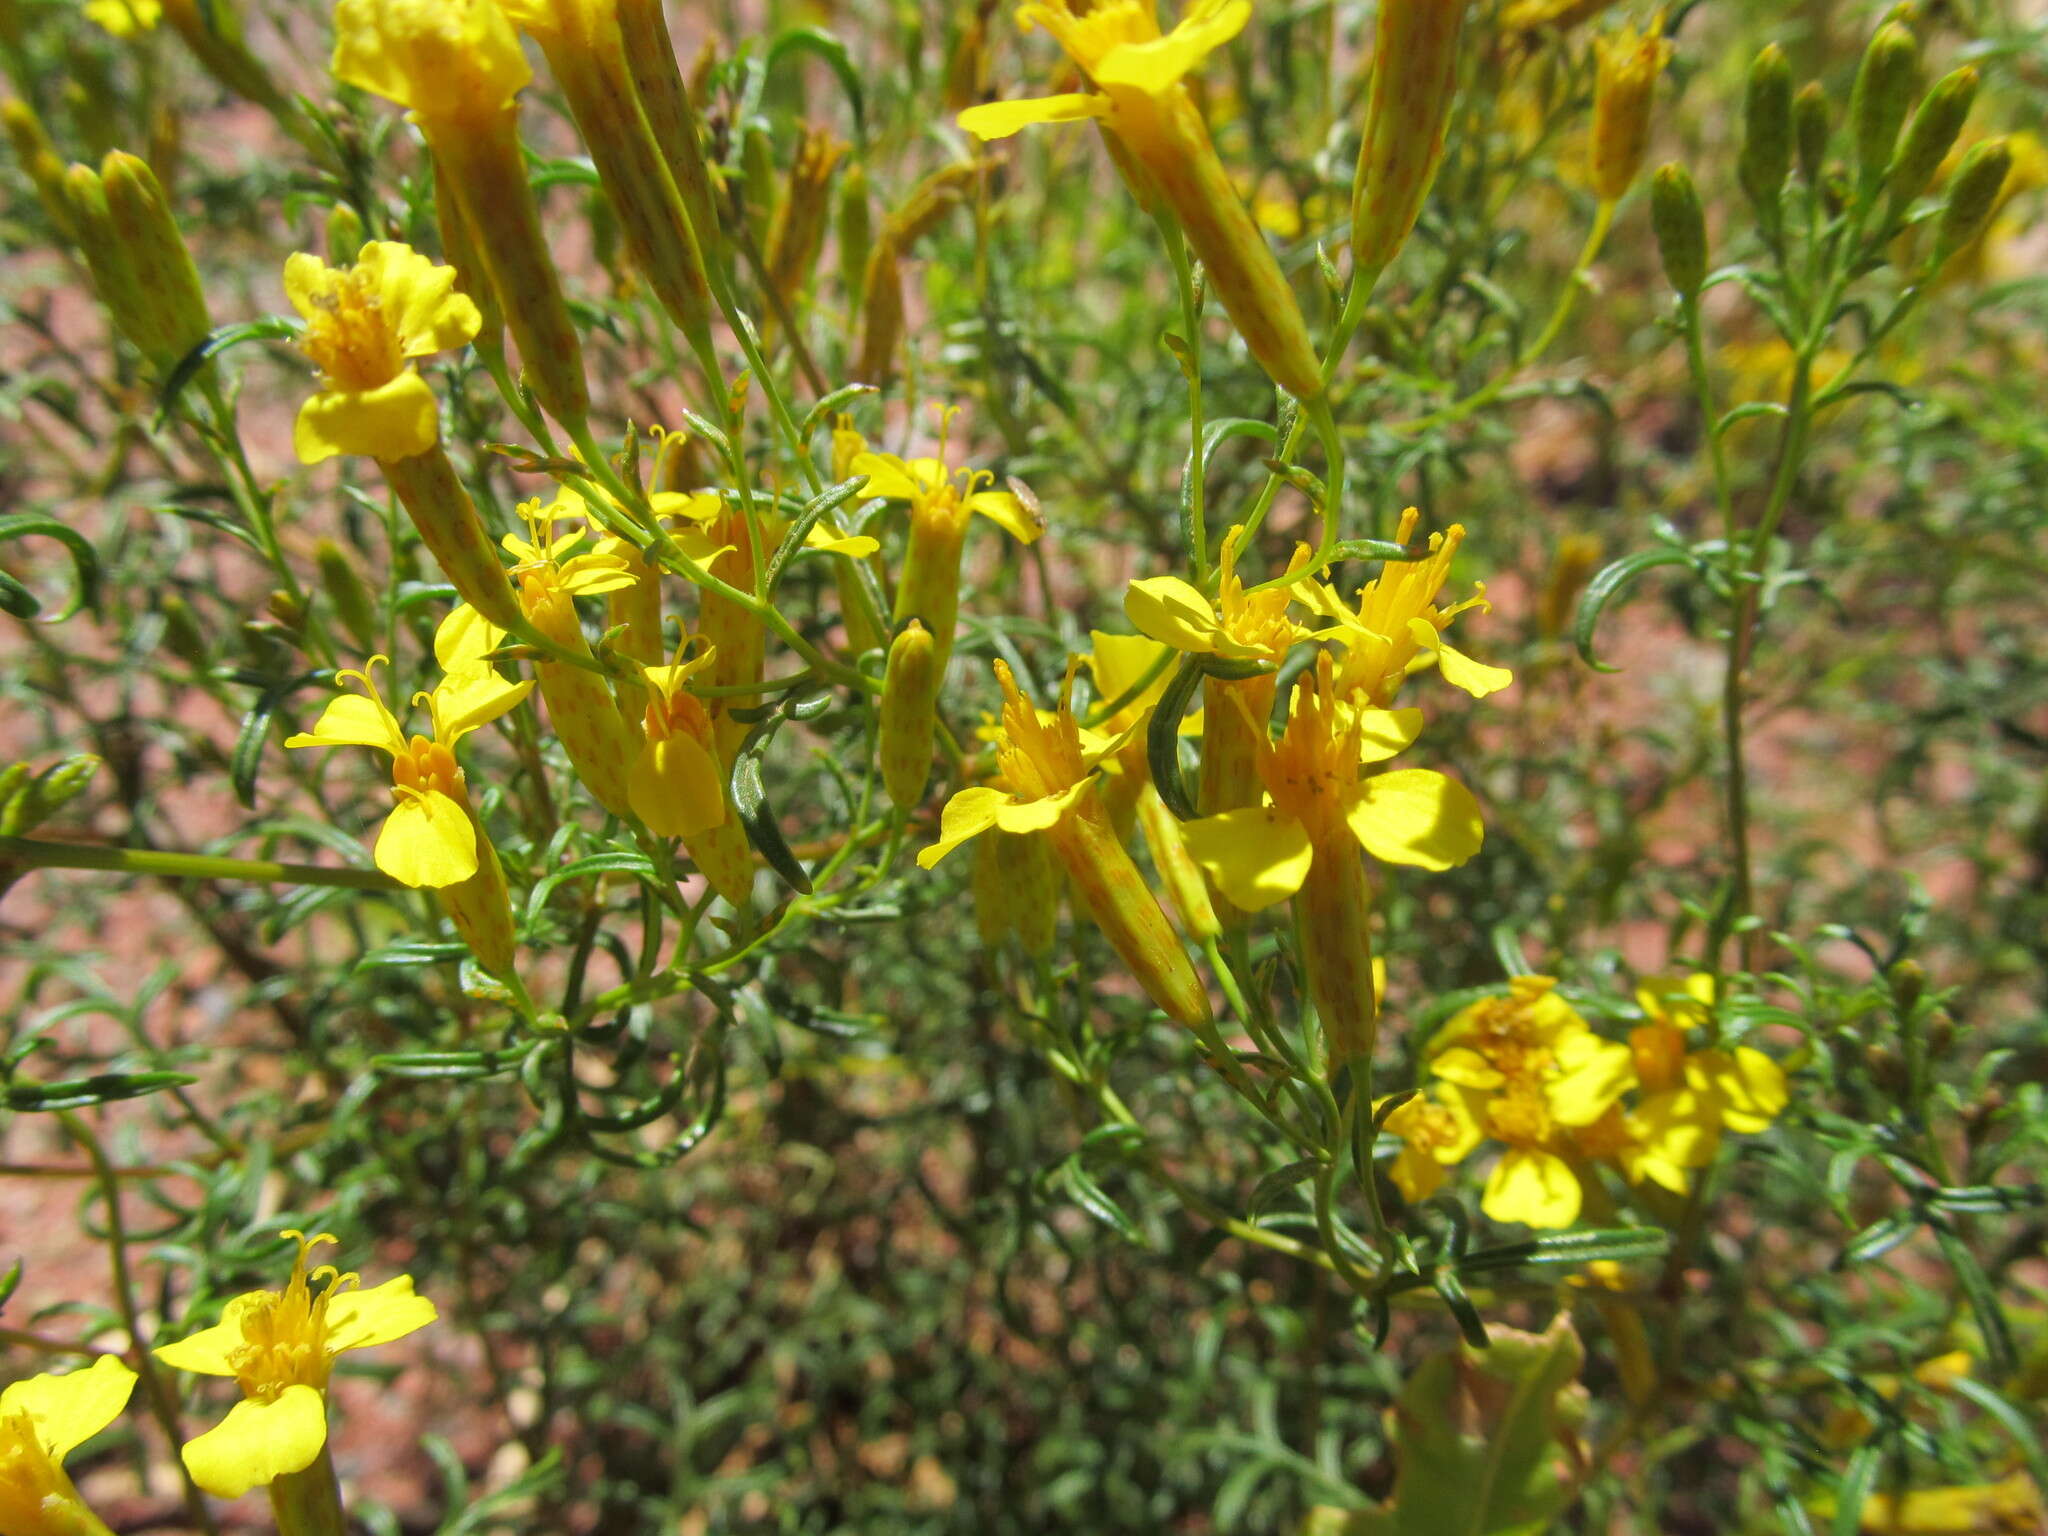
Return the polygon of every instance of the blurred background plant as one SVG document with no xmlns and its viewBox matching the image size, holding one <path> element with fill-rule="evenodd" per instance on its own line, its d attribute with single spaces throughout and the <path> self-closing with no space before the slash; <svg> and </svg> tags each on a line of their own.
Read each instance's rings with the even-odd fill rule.
<svg viewBox="0 0 2048 1536">
<path fill-rule="evenodd" d="M 369 1285 L 405 1270 L 443 1323 L 338 1373 L 334 1459 L 352 1518 L 370 1531 L 2041 1530 L 2048 1358 L 2047 1196 L 2048 671 L 2038 645 L 2048 463 L 2043 19 L 2023 6 L 1608 8 L 1265 3 L 1184 82 L 1324 364 L 1300 412 L 1198 234 L 1090 129 L 979 142 L 956 113 L 1090 82 L 994 7 L 815 2 L 677 10 L 620 0 L 622 51 L 682 222 L 638 224 L 617 191 L 639 140 L 604 121 L 556 6 L 507 7 L 547 47 L 517 123 L 580 369 L 533 344 L 539 300 L 505 282 L 513 242 L 465 214 L 440 130 L 333 76 L 324 6 L 0 0 L 7 125 L 0 607 L 5 608 L 0 1196 L 10 1379 L 118 1353 L 143 1375 L 131 1411 L 67 1465 L 112 1529 L 234 1529 L 262 1515 L 181 1484 L 174 1448 L 224 1407 L 148 1354 L 284 1277 L 280 1227 L 333 1230 Z M 1372 950 L 1385 964 L 1376 1065 L 1325 1057 L 1311 935 L 1231 912 L 1198 873 L 1174 889 L 1216 1023 L 1168 1024 L 1038 845 L 995 832 L 927 873 L 913 861 L 996 731 L 995 659 L 1045 708 L 1077 655 L 1083 720 L 1119 726 L 1095 631 L 1124 634 L 1127 583 L 1174 573 L 1214 596 L 1223 530 L 1247 520 L 1250 583 L 1342 528 L 1337 595 L 1408 570 L 1453 523 L 1444 604 L 1488 584 L 1453 638 L 1516 680 L 1480 700 L 1424 677 L 1425 759 L 1478 796 L 1486 840 L 1457 867 L 1412 876 L 1376 865 Z M 746 848 L 602 808 L 566 704 L 576 681 L 673 651 L 601 577 L 565 632 L 529 604 L 499 658 L 547 695 L 470 738 L 466 791 L 503 867 L 521 964 L 495 964 L 369 858 L 390 785 L 367 753 L 285 752 L 372 651 L 393 709 L 437 680 L 437 627 L 469 586 L 414 534 L 420 474 L 293 456 L 293 413 L 316 386 L 281 277 L 294 250 L 346 267 L 370 238 L 434 252 L 478 301 L 474 342 L 422 358 L 455 488 L 494 537 L 560 481 L 589 498 L 606 572 L 674 548 L 742 597 L 768 592 L 786 635 L 714 591 L 680 605 L 725 659 L 673 686 L 663 732 L 702 732 Z M 1539 991 L 1631 1086 L 1524 1143 L 1449 1054 Z M 956 629 L 899 596 L 932 513 L 856 454 L 930 454 L 940 441 L 1006 530 L 966 534 Z M 1352 199 L 1360 164 L 1394 187 L 1430 139 L 1428 111 L 1373 148 L 1373 59 L 1440 63 L 1442 166 L 1402 219 Z M 888 773 L 890 634 L 912 614 L 935 632 L 938 727 L 923 798 Z M 1132 845 L 1157 884 L 1199 750 L 1170 710 L 1112 771 L 1166 778 Z M 1154 663 L 1208 731 L 1239 674 Z M 1565 1167 L 1572 1211 L 1502 1195 L 1516 1156 Z M 1292 635 L 1265 664 L 1283 704 L 1315 647 Z M 663 231 L 713 229 L 696 278 Z"/>
</svg>

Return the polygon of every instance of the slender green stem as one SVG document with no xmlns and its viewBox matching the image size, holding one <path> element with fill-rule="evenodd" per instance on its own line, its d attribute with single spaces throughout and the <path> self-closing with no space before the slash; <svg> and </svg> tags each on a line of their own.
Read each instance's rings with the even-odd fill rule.
<svg viewBox="0 0 2048 1536">
<path fill-rule="evenodd" d="M 375 869 L 339 868 L 172 852 L 65 843 L 15 837 L 0 837 L 0 865 L 96 870 L 184 879 L 228 880 L 342 887 L 367 890 L 401 890 L 401 883 Z"/>
</svg>

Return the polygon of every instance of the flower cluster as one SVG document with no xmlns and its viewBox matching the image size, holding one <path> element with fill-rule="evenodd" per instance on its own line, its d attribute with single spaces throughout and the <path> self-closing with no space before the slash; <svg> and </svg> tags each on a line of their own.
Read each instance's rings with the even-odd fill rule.
<svg viewBox="0 0 2048 1536">
<path fill-rule="evenodd" d="M 1724 1132 L 1755 1133 L 1768 1127 L 1789 1099 L 1783 1071 L 1754 1046 L 1691 1048 L 1691 1031 L 1709 1027 L 1713 1017 L 1713 978 L 1703 973 L 1686 979 L 1650 978 L 1636 992 L 1645 1019 L 1623 1043 L 1600 1036 L 1544 976 L 1513 977 L 1506 992 L 1462 1008 L 1429 1042 L 1424 1055 L 1430 1083 L 1387 1115 L 1384 1129 L 1401 1144 L 1390 1172 L 1409 1200 L 1427 1199 L 1441 1186 L 1447 1168 L 1460 1164 L 1489 1142 L 1501 1147 L 1486 1183 L 1481 1209 L 1494 1218 L 1542 1228 L 1567 1227 L 1607 1200 L 1596 1169 L 1610 1166 L 1632 1186 L 1654 1186 L 1683 1196 L 1693 1173 L 1712 1164 Z"/>
</svg>

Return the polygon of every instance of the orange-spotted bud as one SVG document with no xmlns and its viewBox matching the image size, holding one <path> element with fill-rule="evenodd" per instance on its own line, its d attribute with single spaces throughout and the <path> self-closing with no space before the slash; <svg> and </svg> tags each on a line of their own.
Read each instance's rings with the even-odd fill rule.
<svg viewBox="0 0 2048 1536">
<path fill-rule="evenodd" d="M 933 748 L 939 675 L 932 635 L 914 617 L 890 645 L 879 708 L 879 756 L 884 785 L 894 806 L 909 813 L 924 800 Z"/>
<path fill-rule="evenodd" d="M 1640 169 L 1648 143 L 1651 106 L 1656 84 L 1672 54 L 1673 46 L 1653 25 L 1647 35 L 1626 27 L 1595 40 L 1596 72 L 1591 161 L 1593 189 L 1603 201 L 1613 202 L 1626 193 Z"/>
<path fill-rule="evenodd" d="M 1061 891 L 1059 872 L 1046 839 L 991 830 L 977 844 L 971 887 L 977 930 L 986 948 L 999 949 L 1013 937 L 1026 955 L 1040 958 L 1050 953 L 1055 939 Z"/>
<path fill-rule="evenodd" d="M 1375 1042 L 1378 1012 L 1369 929 L 1371 893 L 1357 840 L 1341 822 L 1315 833 L 1311 865 L 1297 898 L 1303 970 L 1324 1031 L 1333 1064 L 1371 1056 Z"/>
<path fill-rule="evenodd" d="M 1223 932 L 1210 893 L 1207 878 L 1188 852 L 1180 834 L 1180 824 L 1152 785 L 1145 783 L 1137 798 L 1137 815 L 1162 886 L 1187 935 L 1199 944 Z"/>
<path fill-rule="evenodd" d="M 1382 0 L 1378 13 L 1373 70 L 1365 127 L 1353 192 L 1352 241 L 1356 267 L 1377 273 L 1393 259 L 1411 232 L 1442 160 L 1450 108 L 1455 93 L 1464 0 Z"/>
<path fill-rule="evenodd" d="M 570 662 L 537 660 L 534 668 L 551 721 L 580 779 L 606 811 L 623 817 L 632 813 L 628 779 L 637 744 L 609 688 L 598 673 Z M 535 630 L 558 647 L 580 657 L 592 656 L 570 594 L 559 585 L 552 569 L 529 569 L 521 578 L 521 605 Z"/>
<path fill-rule="evenodd" d="M 392 490 L 407 511 L 425 546 L 464 601 L 501 629 L 517 628 L 522 614 L 497 551 L 484 530 L 472 502 L 444 449 L 437 443 L 426 451 L 400 459 L 378 461 Z"/>
</svg>

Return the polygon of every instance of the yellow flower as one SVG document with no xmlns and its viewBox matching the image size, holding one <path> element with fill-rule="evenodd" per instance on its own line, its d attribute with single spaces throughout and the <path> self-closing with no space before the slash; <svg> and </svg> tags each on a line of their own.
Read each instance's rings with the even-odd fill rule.
<svg viewBox="0 0 2048 1536">
<path fill-rule="evenodd" d="M 411 1334 L 437 1319 L 433 1302 L 414 1294 L 412 1278 L 404 1275 L 364 1291 L 359 1276 L 324 1265 L 308 1273 L 307 1258 L 313 1247 L 337 1241 L 330 1234 L 305 1235 L 288 1229 L 283 1235 L 299 1244 L 292 1272 L 282 1292 L 250 1291 L 227 1302 L 221 1323 L 155 1351 L 156 1357 L 177 1369 L 237 1379 L 244 1396 L 220 1424 L 185 1445 L 182 1457 L 195 1482 L 218 1497 L 233 1498 L 314 1464 L 327 1438 L 325 1392 L 335 1356 L 345 1351 L 377 1346 Z"/>
<path fill-rule="evenodd" d="M 643 741 L 627 780 L 632 811 L 658 836 L 687 838 L 723 823 L 726 818 L 725 780 L 718 758 L 713 723 L 704 705 L 682 687 L 688 679 L 711 663 L 716 650 L 710 647 L 686 663 L 679 649 L 674 664 L 642 668 L 651 697 L 645 712 Z"/>
<path fill-rule="evenodd" d="M 1482 1208 L 1491 1218 L 1543 1228 L 1567 1227 L 1578 1219 L 1584 1199 L 1572 1135 L 1601 1121 L 1635 1080 L 1629 1049 L 1599 1037 L 1557 993 L 1551 977 L 1512 977 L 1507 996 L 1483 999 L 1456 1014 L 1431 1044 L 1429 1067 L 1434 1076 L 1464 1094 L 1466 1107 L 1487 1137 L 1505 1144 L 1482 1196 Z"/>
<path fill-rule="evenodd" d="M 956 632 L 961 560 L 966 529 L 974 514 L 984 516 L 1026 545 L 1035 542 L 1044 532 L 1042 521 L 1014 493 L 991 489 L 994 478 L 990 471 L 948 468 L 944 434 L 954 412 L 942 411 L 939 456 L 906 460 L 893 455 L 862 451 L 852 458 L 847 472 L 865 476 L 863 496 L 909 503 L 910 529 L 894 607 L 894 618 L 899 625 L 916 616 L 934 636 L 936 669 L 943 673 Z"/>
<path fill-rule="evenodd" d="M 1405 1198 L 1413 1202 L 1429 1199 L 1442 1184 L 1445 1169 L 1466 1159 L 1485 1138 L 1472 1110 L 1469 1093 L 1451 1085 L 1437 1085 L 1433 1093 L 1417 1093 L 1392 1112 L 1384 1123 L 1383 1130 L 1403 1143 L 1390 1169 L 1390 1176 Z"/>
<path fill-rule="evenodd" d="M 1219 591 L 1213 602 L 1187 581 L 1173 575 L 1132 580 L 1123 599 L 1126 614 L 1141 634 L 1183 652 L 1235 660 L 1255 660 L 1277 666 L 1292 646 L 1314 632 L 1288 615 L 1293 601 L 1317 592 L 1326 608 L 1336 600 L 1308 581 L 1279 585 L 1247 594 L 1235 568 L 1246 530 L 1237 524 L 1224 536 L 1219 553 Z M 1286 571 L 1290 573 L 1306 565 L 1313 556 L 1308 545 L 1298 543 Z"/>
<path fill-rule="evenodd" d="M 510 21 L 494 0 L 338 0 L 333 17 L 337 41 L 331 67 L 336 78 L 404 106 L 429 125 L 476 123 L 504 114 L 532 74 Z"/>
<path fill-rule="evenodd" d="M 432 692 L 414 695 L 414 704 L 427 700 L 434 736 L 406 736 L 376 687 L 370 671 L 389 658 L 373 655 L 363 671 L 341 671 L 338 677 L 360 683 L 363 693 L 342 693 L 330 702 L 312 731 L 287 738 L 287 748 L 350 745 L 370 746 L 386 753 L 393 759 L 393 792 L 396 804 L 377 839 L 373 856 L 379 869 L 415 889 L 455 886 L 479 872 L 478 838 L 463 776 L 452 751 L 462 737 L 517 706 L 533 688 L 532 681 L 510 683 L 479 663 L 445 676 Z"/>
<path fill-rule="evenodd" d="M 154 29 L 162 14 L 161 0 L 87 0 L 82 8 L 85 16 L 113 36 L 124 39 Z"/>
<path fill-rule="evenodd" d="M 118 1358 L 103 1355 L 88 1368 L 60 1375 L 44 1374 L 13 1383 L 0 1392 L 0 1529 L 8 1536 L 108 1536 L 108 1529 L 83 1503 L 62 1466 L 64 1457 L 112 1423 L 128 1402 L 135 1380 L 134 1372 Z"/>
<path fill-rule="evenodd" d="M 1645 1095 L 1632 1116 L 1641 1138 L 1686 1143 L 1687 1155 L 1681 1166 L 1702 1168 L 1712 1161 L 1722 1130 L 1752 1135 L 1767 1128 L 1787 1104 L 1790 1095 L 1782 1069 L 1766 1054 L 1750 1046 L 1696 1051 L 1687 1050 L 1687 1031 L 1709 1020 L 1715 999 L 1712 975 L 1698 972 L 1688 978 L 1650 977 L 1637 986 L 1636 997 L 1649 1021 L 1629 1034 L 1637 1076 Z"/>
<path fill-rule="evenodd" d="M 1422 724 L 1419 710 L 1349 709 L 1335 694 L 1331 658 L 1323 652 L 1315 677 L 1299 679 L 1286 728 L 1279 742 L 1265 744 L 1257 762 L 1267 801 L 1189 822 L 1184 830 L 1189 851 L 1233 902 L 1249 911 L 1258 911 L 1300 890 L 1319 846 L 1337 852 L 1355 843 L 1383 862 L 1441 870 L 1463 863 L 1479 850 L 1484 833 L 1477 803 L 1465 787 L 1439 773 L 1418 768 L 1363 775 L 1360 768 L 1392 757 L 1412 743 Z"/>
<path fill-rule="evenodd" d="M 1341 693 L 1360 695 L 1382 708 L 1390 703 L 1407 677 L 1434 662 L 1444 680 L 1479 699 L 1510 685 L 1512 672 L 1480 663 L 1445 643 L 1441 635 L 1458 615 L 1470 609 L 1490 610 L 1483 583 L 1475 583 L 1474 596 L 1441 609 L 1436 604 L 1466 530 L 1454 524 L 1447 531 L 1430 535 L 1428 555 L 1422 560 L 1386 563 L 1379 575 L 1361 589 L 1355 611 L 1346 607 L 1326 588 L 1309 584 L 1303 594 L 1310 605 L 1339 623 L 1330 637 L 1344 646 L 1347 656 L 1337 678 Z M 1404 511 L 1395 537 L 1409 543 L 1419 520 L 1418 508 Z"/>
<path fill-rule="evenodd" d="M 482 323 L 474 302 L 455 290 L 456 272 L 397 242 L 369 242 L 351 268 L 330 268 L 320 257 L 300 251 L 287 260 L 284 277 L 286 295 L 307 323 L 301 346 L 322 372 L 326 387 L 302 405 L 295 424 L 294 449 L 302 462 L 312 464 L 341 453 L 367 454 L 382 460 L 401 460 L 432 449 L 439 437 L 437 402 L 430 388 L 411 365 L 413 359 L 468 344 Z"/>
</svg>

